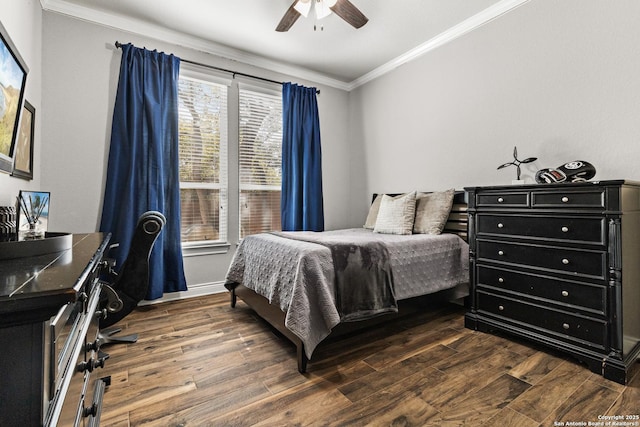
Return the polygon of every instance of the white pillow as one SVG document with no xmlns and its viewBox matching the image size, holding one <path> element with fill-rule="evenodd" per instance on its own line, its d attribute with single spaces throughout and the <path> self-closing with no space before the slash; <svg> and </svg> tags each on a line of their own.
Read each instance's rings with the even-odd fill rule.
<svg viewBox="0 0 640 427">
<path fill-rule="evenodd" d="M 378 194 L 372 203 L 369 210 L 365 223 L 363 227 L 366 229 L 374 229 L 378 214 L 383 194 Z"/>
<path fill-rule="evenodd" d="M 440 234 L 445 226 L 452 207 L 455 190 L 451 189 L 442 192 L 424 193 L 419 193 L 416 198 L 415 218 L 413 228 L 413 233 L 428 234 Z"/>
<path fill-rule="evenodd" d="M 366 219 L 363 228 L 374 230 L 382 198 L 385 194 L 377 194 L 371 205 Z M 394 200 L 395 199 L 403 196 L 407 193 L 393 196 Z"/>
<path fill-rule="evenodd" d="M 377 218 L 373 232 L 377 233 L 394 234 L 412 234 L 415 215 L 415 209 L 416 191 L 394 198 L 387 195 L 383 195 L 380 206 Z"/>
</svg>

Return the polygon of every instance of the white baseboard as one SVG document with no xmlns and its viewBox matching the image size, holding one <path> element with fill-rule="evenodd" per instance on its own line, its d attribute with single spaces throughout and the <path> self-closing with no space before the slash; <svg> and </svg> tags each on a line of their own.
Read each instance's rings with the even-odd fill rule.
<svg viewBox="0 0 640 427">
<path fill-rule="evenodd" d="M 162 298 L 157 299 L 150 301 L 144 300 L 139 303 L 140 306 L 185 299 L 189 298 L 202 296 L 225 292 L 228 290 L 224 286 L 224 281 L 219 282 L 214 282 L 190 285 L 188 287 L 188 291 L 179 292 L 165 293 Z"/>
</svg>

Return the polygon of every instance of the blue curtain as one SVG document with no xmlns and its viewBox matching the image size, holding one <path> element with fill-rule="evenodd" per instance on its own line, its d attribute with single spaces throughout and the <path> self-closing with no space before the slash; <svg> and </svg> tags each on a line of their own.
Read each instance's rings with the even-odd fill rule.
<svg viewBox="0 0 640 427">
<path fill-rule="evenodd" d="M 165 215 L 167 222 L 155 243 L 150 259 L 150 284 L 146 299 L 158 299 L 166 292 L 182 291 L 187 290 L 183 264 L 180 236 L 180 215 L 178 137 L 178 82 L 180 59 L 172 55 L 137 48 L 129 44 L 123 46 L 119 80 L 115 103 L 105 191 L 100 230 L 112 233 L 112 241 L 121 244 L 110 254 L 115 258 L 117 265 L 121 267 L 129 251 L 130 242 L 140 215 L 149 210 L 159 211 Z"/>
<path fill-rule="evenodd" d="M 324 231 L 320 128 L 316 94 L 316 88 L 309 88 L 289 83 L 283 83 L 283 123 L 281 217 L 283 231 Z"/>
</svg>

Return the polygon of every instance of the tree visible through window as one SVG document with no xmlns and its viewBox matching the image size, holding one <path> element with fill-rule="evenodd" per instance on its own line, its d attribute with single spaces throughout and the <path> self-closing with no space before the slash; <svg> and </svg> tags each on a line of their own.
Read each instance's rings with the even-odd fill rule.
<svg viewBox="0 0 640 427">
<path fill-rule="evenodd" d="M 179 79 L 179 142 L 181 209 L 181 238 L 183 243 L 207 241 L 227 241 L 227 235 L 227 96 L 227 86 L 181 75 Z"/>
<path fill-rule="evenodd" d="M 240 208 L 240 237 L 267 231 L 281 230 L 280 208 L 282 161 L 282 100 L 280 95 L 270 94 L 241 88 L 239 92 L 239 154 L 240 194 L 239 198 Z"/>
</svg>

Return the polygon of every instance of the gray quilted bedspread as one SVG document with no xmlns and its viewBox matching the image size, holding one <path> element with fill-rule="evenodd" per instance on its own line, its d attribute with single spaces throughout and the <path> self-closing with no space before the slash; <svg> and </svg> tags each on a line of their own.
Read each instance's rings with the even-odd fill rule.
<svg viewBox="0 0 640 427">
<path fill-rule="evenodd" d="M 314 243 L 308 240 L 321 238 L 334 242 L 342 240 L 346 243 L 367 240 L 383 244 L 387 249 L 395 287 L 395 297 L 399 300 L 432 293 L 468 282 L 468 246 L 458 235 L 448 234 L 435 235 L 417 234 L 406 236 L 374 233 L 370 230 L 358 228 L 317 233 L 313 232 L 296 232 L 302 240 L 285 238 L 268 233 L 245 237 L 237 250 L 227 273 L 226 281 L 228 289 L 240 283 L 262 295 L 286 313 L 285 326 L 301 339 L 305 346 L 306 356 L 310 358 L 315 348 L 341 320 L 340 312 L 336 305 L 336 284 L 331 250 L 325 245 Z"/>
</svg>

